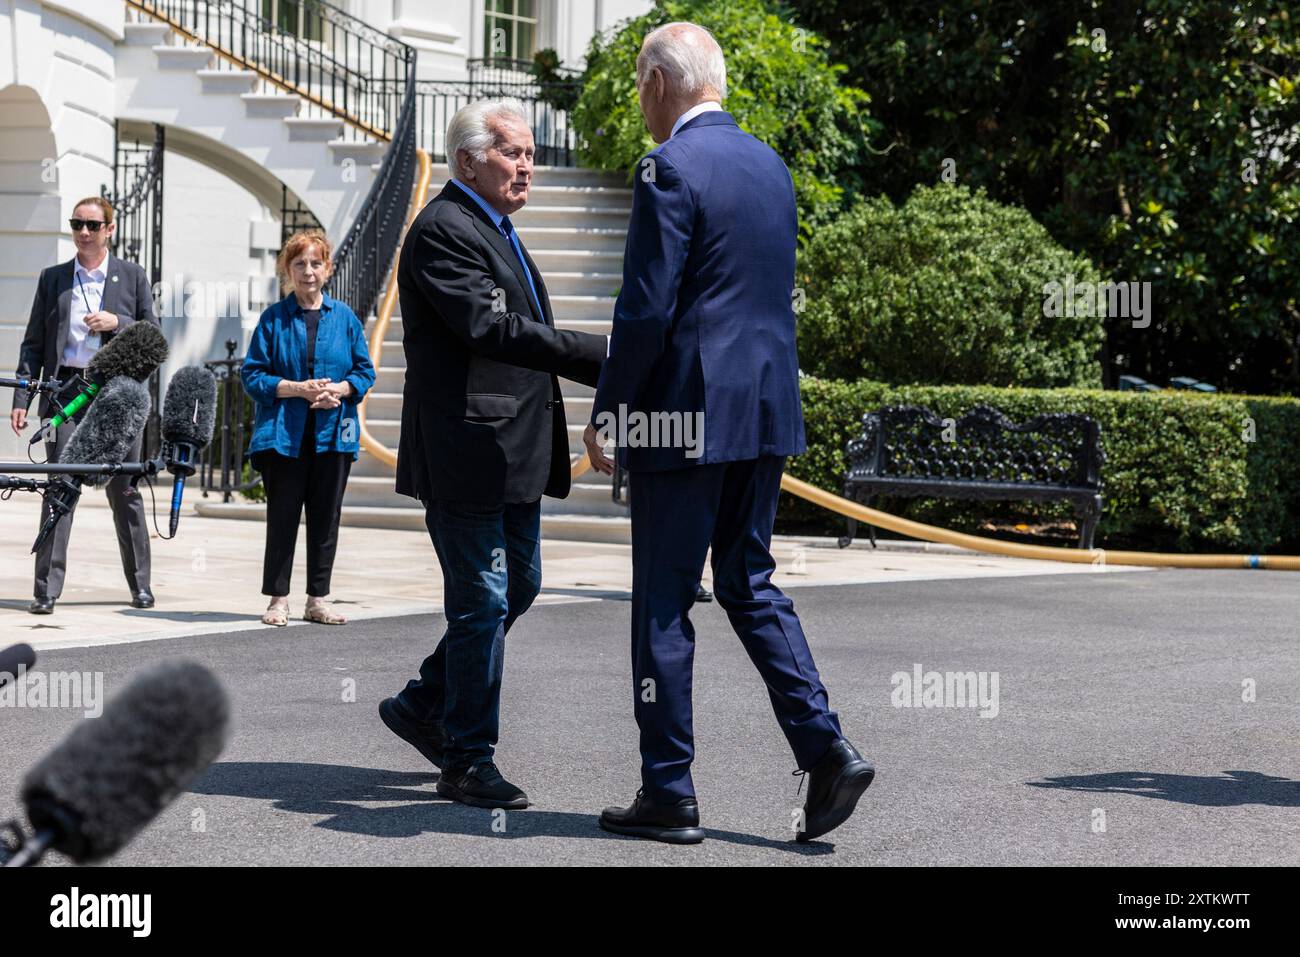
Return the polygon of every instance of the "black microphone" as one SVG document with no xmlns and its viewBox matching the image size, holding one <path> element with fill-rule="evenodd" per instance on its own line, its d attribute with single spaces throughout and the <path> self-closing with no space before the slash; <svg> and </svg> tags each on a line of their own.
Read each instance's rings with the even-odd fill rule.
<svg viewBox="0 0 1300 957">
<path fill-rule="evenodd" d="M 162 437 L 169 447 L 166 466 L 174 476 L 170 517 L 170 535 L 174 536 L 177 530 L 185 481 L 195 471 L 198 455 L 210 442 L 214 431 L 216 414 L 216 382 L 212 371 L 202 367 L 185 367 L 176 372 L 168 386 L 162 413 Z"/>
<path fill-rule="evenodd" d="M 147 379 L 167 357 L 168 351 L 166 340 L 159 327 L 147 321 L 137 322 L 114 334 L 102 348 L 98 350 L 88 363 L 87 374 L 88 383 L 73 400 L 30 440 L 29 445 L 35 445 L 46 434 L 50 435 L 79 412 L 111 381 L 122 376 L 141 382 Z"/>
<path fill-rule="evenodd" d="M 25 671 L 31 669 L 37 659 L 34 650 L 30 644 L 20 643 L 11 646 L 0 651 L 0 688 L 15 678 L 20 670 Z"/>
<path fill-rule="evenodd" d="M 113 379 L 107 384 L 68 440 L 59 456 L 59 463 L 94 465 L 123 463 L 145 426 L 151 406 L 148 387 L 131 377 L 121 376 Z M 96 484 L 109 481 L 110 475 L 60 477 L 52 482 L 44 497 L 50 511 L 31 550 L 36 553 L 61 519 L 73 509 L 81 493 L 81 484 Z"/>
<path fill-rule="evenodd" d="M 229 698 L 211 671 L 194 662 L 170 660 L 154 666 L 139 675 L 108 703 L 99 719 L 86 719 L 26 774 L 20 794 L 35 834 L 5 865 L 30 867 L 51 847 L 79 863 L 101 860 L 119 851 L 217 758 L 226 743 L 229 721 Z"/>
</svg>

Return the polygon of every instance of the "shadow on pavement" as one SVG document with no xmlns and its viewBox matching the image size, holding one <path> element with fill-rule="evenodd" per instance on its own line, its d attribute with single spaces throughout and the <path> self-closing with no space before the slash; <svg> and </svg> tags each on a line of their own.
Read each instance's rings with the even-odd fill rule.
<svg viewBox="0 0 1300 957">
<path fill-rule="evenodd" d="M 1300 807 L 1300 781 L 1248 771 L 1226 771 L 1224 776 L 1201 776 L 1129 771 L 1097 774 L 1055 777 L 1039 782 L 1027 782 L 1034 787 L 1103 793 L 1125 794 L 1155 798 L 1192 805 L 1220 807 L 1256 804 L 1269 806 Z"/>
<path fill-rule="evenodd" d="M 276 809 L 326 817 L 313 826 L 337 831 L 376 837 L 413 837 L 427 832 L 500 838 L 559 837 L 623 840 L 638 840 L 605 832 L 597 826 L 597 811 L 578 813 L 529 809 L 496 814 L 490 809 L 472 808 L 443 798 L 432 789 L 440 776 L 434 772 L 415 772 L 296 762 L 221 762 L 213 765 L 189 787 L 190 794 L 239 797 L 271 801 Z M 810 856 L 833 853 L 833 844 L 826 842 L 797 843 L 705 827 L 707 839 Z M 352 802 L 393 802 L 389 807 L 364 807 Z"/>
</svg>

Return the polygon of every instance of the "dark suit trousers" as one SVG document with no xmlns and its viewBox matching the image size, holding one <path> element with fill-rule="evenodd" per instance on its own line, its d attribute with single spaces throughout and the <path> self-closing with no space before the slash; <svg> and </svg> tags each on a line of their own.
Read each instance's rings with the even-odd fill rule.
<svg viewBox="0 0 1300 957">
<path fill-rule="evenodd" d="M 692 679 L 695 631 L 689 618 L 707 551 L 711 545 L 714 594 L 767 687 L 773 710 L 801 769 L 810 769 L 842 735 L 792 603 L 769 579 L 775 567 L 769 548 L 785 458 L 769 456 L 756 459 L 657 472 L 635 472 L 631 489 L 633 555 L 632 666 L 635 717 L 639 726 L 643 784 L 650 799 L 669 802 L 695 796 L 690 770 L 693 758 Z"/>
<path fill-rule="evenodd" d="M 332 571 L 337 545 L 342 501 L 352 462 L 351 452 L 315 452 L 314 428 L 307 428 L 298 457 L 292 458 L 273 451 L 259 452 L 257 465 L 261 470 L 267 498 L 267 523 L 264 559 L 263 595 L 288 596 L 299 526 L 306 506 L 307 595 L 322 598 L 329 594 Z"/>
<path fill-rule="evenodd" d="M 131 476 L 118 475 L 106 484 L 106 493 L 113 514 L 122 566 L 129 587 L 133 593 L 150 588 L 150 541 L 147 521 L 139 488 L 131 489 Z M 35 597 L 59 598 L 64 586 L 71 529 L 75 511 L 63 517 L 36 554 L 34 592 Z M 78 422 L 68 422 L 58 429 L 53 443 L 45 442 L 47 460 L 55 463 Z M 142 437 L 137 439 L 126 461 L 140 461 L 142 450 Z M 48 508 L 42 508 L 41 521 L 42 527 L 48 515 Z M 89 487 L 83 487 L 83 495 L 90 491 Z"/>
</svg>

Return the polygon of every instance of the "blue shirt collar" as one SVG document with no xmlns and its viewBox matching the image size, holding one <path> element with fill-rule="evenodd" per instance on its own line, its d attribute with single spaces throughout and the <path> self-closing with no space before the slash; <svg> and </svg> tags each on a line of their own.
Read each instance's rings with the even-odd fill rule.
<svg viewBox="0 0 1300 957">
<path fill-rule="evenodd" d="M 288 313 L 292 316 L 297 316 L 302 315 L 304 311 L 292 290 L 291 290 L 283 301 L 287 309 Z M 321 309 L 322 315 L 332 309 L 336 302 L 328 294 L 322 293 L 322 302 Z"/>
<path fill-rule="evenodd" d="M 451 182 L 455 183 L 458 187 L 475 201 L 489 217 L 494 225 L 500 230 L 504 215 L 498 212 L 494 209 L 478 194 L 468 186 L 453 177 Z"/>
</svg>

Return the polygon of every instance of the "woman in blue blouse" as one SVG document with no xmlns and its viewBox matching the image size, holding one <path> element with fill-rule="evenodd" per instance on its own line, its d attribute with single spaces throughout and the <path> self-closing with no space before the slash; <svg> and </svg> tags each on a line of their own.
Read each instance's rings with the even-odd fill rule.
<svg viewBox="0 0 1300 957">
<path fill-rule="evenodd" d="M 336 548 L 342 498 L 352 462 L 359 456 L 358 405 L 376 378 L 360 321 L 347 305 L 322 293 L 333 270 L 330 242 L 322 231 L 308 230 L 293 235 L 281 251 L 277 267 L 293 292 L 263 311 L 242 365 L 244 389 L 256 404 L 256 418 L 249 450 L 253 466 L 262 473 L 267 499 L 267 527 L 262 591 L 272 599 L 261 621 L 275 626 L 287 625 L 289 586 L 299 521 L 306 505 L 308 584 L 304 620 L 341 625 L 347 620 L 326 605 Z"/>
</svg>

